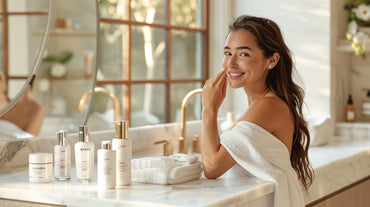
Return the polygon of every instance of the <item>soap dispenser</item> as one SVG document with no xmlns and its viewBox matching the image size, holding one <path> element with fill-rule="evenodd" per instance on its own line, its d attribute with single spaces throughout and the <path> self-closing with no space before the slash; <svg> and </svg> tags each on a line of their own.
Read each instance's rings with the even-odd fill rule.
<svg viewBox="0 0 370 207">
<path fill-rule="evenodd" d="M 362 117 L 363 121 L 369 122 L 370 120 L 370 89 L 362 89 L 366 91 L 366 96 L 362 103 Z"/>
<path fill-rule="evenodd" d="M 118 121 L 112 122 L 114 129 L 115 133 L 115 137 L 112 141 L 112 149 L 116 151 L 116 185 L 117 187 L 130 185 L 131 183 L 131 155 L 132 157 L 131 140 L 129 139 L 128 132 L 129 124 L 128 120 L 124 120 L 122 121 Z"/>
<path fill-rule="evenodd" d="M 355 122 L 356 118 L 356 112 L 355 108 L 353 104 L 352 96 L 350 94 L 347 101 L 347 105 L 345 109 L 345 121 L 348 122 Z"/>
</svg>

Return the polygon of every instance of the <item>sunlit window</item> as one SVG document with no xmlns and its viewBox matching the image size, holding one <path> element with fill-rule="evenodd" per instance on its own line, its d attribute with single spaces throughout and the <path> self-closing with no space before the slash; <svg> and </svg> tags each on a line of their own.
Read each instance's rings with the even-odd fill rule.
<svg viewBox="0 0 370 207">
<path fill-rule="evenodd" d="M 114 93 L 119 102 L 120 118 L 130 120 L 131 127 L 180 121 L 180 110 L 181 102 L 186 93 L 193 89 L 202 87 L 208 76 L 208 0 L 100 0 L 101 22 L 101 31 L 100 46 L 101 50 L 99 71 L 97 77 L 99 86 L 105 88 Z M 100 110 L 101 113 L 108 113 L 114 109 L 108 104 L 109 100 L 104 96 L 96 96 L 95 103 L 95 110 Z M 201 102 L 199 98 L 188 104 L 188 118 L 199 119 Z"/>
</svg>

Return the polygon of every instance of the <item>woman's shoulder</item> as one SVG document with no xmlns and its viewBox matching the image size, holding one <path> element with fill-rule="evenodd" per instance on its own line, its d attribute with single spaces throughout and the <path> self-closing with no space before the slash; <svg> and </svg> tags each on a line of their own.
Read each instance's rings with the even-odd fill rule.
<svg viewBox="0 0 370 207">
<path fill-rule="evenodd" d="M 267 130 L 273 132 L 281 127 L 281 125 L 289 123 L 292 119 L 290 111 L 288 105 L 281 99 L 275 95 L 270 95 L 263 97 L 256 100 L 249 106 L 246 112 L 239 120 L 249 121 L 257 124 L 261 126 Z"/>
</svg>

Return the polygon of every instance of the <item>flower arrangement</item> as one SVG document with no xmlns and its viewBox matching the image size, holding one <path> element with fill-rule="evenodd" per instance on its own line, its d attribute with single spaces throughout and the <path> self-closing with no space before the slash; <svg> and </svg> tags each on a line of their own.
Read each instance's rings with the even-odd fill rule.
<svg viewBox="0 0 370 207">
<path fill-rule="evenodd" d="M 362 56 L 362 58 L 366 58 L 364 51 L 370 44 L 370 39 L 368 35 L 363 28 L 369 26 L 370 26 L 370 0 L 350 0 L 345 4 L 344 9 L 349 12 L 348 24 L 348 28 L 346 36 L 347 39 L 352 41 L 351 45 L 354 50 L 356 56 Z"/>
</svg>

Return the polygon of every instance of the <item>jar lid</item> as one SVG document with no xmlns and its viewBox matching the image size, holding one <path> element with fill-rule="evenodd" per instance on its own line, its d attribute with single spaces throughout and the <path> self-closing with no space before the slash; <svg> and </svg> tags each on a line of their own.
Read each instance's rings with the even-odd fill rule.
<svg viewBox="0 0 370 207">
<path fill-rule="evenodd" d="M 29 154 L 29 162 L 32 163 L 48 163 L 52 162 L 53 157 L 51 153 L 33 153 Z"/>
</svg>

